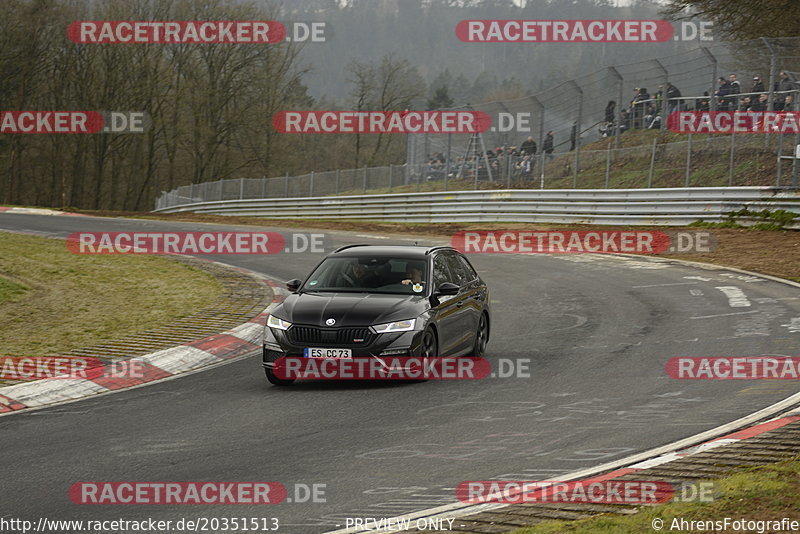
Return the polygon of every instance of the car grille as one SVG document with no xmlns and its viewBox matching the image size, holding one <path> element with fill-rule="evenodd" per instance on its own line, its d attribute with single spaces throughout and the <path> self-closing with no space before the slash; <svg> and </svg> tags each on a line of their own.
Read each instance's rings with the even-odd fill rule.
<svg viewBox="0 0 800 534">
<path fill-rule="evenodd" d="M 373 335 L 368 328 L 346 328 L 326 329 L 314 327 L 292 326 L 288 331 L 289 338 L 292 343 L 322 346 L 358 346 L 370 344 Z"/>
</svg>

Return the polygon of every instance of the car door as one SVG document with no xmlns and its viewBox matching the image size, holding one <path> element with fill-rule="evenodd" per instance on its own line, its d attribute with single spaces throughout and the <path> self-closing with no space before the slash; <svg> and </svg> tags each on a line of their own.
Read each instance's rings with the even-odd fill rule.
<svg viewBox="0 0 800 534">
<path fill-rule="evenodd" d="M 463 301 L 460 295 L 440 296 L 434 298 L 433 307 L 439 338 L 439 351 L 441 356 L 456 356 L 462 347 L 461 331 L 463 327 L 459 325 L 463 319 Z M 456 283 L 450 271 L 446 255 L 442 253 L 436 253 L 432 260 L 433 271 L 431 279 L 433 283 L 433 293 L 445 282 Z"/>
<path fill-rule="evenodd" d="M 456 305 L 459 310 L 458 314 L 457 333 L 459 340 L 457 344 L 459 353 L 469 353 L 473 348 L 481 310 L 480 292 L 477 287 L 477 276 L 471 269 L 467 269 L 465 263 L 457 253 L 449 252 L 445 254 L 449 269 L 453 277 L 453 282 L 461 288 L 457 296 L 458 300 Z"/>
</svg>

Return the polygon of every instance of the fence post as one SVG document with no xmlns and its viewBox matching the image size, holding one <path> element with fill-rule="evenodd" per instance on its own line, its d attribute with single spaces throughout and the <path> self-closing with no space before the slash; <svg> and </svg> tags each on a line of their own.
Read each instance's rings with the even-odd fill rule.
<svg viewBox="0 0 800 534">
<path fill-rule="evenodd" d="M 393 166 L 391 163 L 389 166 L 389 182 L 388 189 L 391 194 L 392 189 L 393 175 Z"/>
<path fill-rule="evenodd" d="M 367 171 L 367 166 L 365 165 L 363 169 L 363 190 L 364 194 L 366 194 L 367 188 L 367 182 L 368 178 Z"/>
<path fill-rule="evenodd" d="M 221 201 L 223 200 L 224 194 L 224 190 L 223 192 L 224 186 L 224 182 L 221 180 L 217 180 L 219 181 L 215 182 L 219 184 L 219 196 L 218 200 Z"/>
<path fill-rule="evenodd" d="M 778 134 L 777 153 L 777 158 L 776 181 L 776 187 L 780 187 L 782 175 L 782 157 L 784 136 L 783 132 Z"/>
<path fill-rule="evenodd" d="M 605 176 L 605 189 L 609 189 L 610 173 L 611 149 L 611 142 L 608 142 L 607 145 L 606 163 Z"/>
<path fill-rule="evenodd" d="M 734 171 L 735 143 L 735 134 L 731 133 L 730 155 L 729 158 L 729 176 L 728 185 L 731 186 L 733 185 Z"/>
<path fill-rule="evenodd" d="M 777 75 L 777 58 L 776 53 L 770 42 L 766 37 L 761 37 L 770 54 L 769 90 L 768 95 L 768 111 L 774 111 L 774 93 L 775 79 Z"/>
<path fill-rule="evenodd" d="M 615 118 L 615 124 L 614 128 L 615 136 L 615 150 L 619 149 L 621 132 L 624 91 L 624 78 L 613 66 L 608 68 L 609 72 L 618 80 L 618 97 Z"/>
<path fill-rule="evenodd" d="M 657 139 L 654 139 L 653 142 L 652 147 L 650 164 L 648 180 L 648 188 L 652 187 L 653 178 L 654 174 L 654 166 L 656 154 L 656 149 Z"/>
<path fill-rule="evenodd" d="M 579 85 L 573 80 L 570 80 L 578 92 L 578 102 L 577 119 L 574 126 L 575 144 L 575 156 L 573 174 L 573 188 L 577 188 L 577 176 L 579 171 L 580 163 L 581 139 L 581 126 L 582 118 L 583 96 L 583 91 Z"/>
<path fill-rule="evenodd" d="M 240 178 L 239 198 L 241 201 L 244 197 L 244 178 Z"/>
<path fill-rule="evenodd" d="M 337 169 L 336 172 L 335 189 L 335 193 L 338 194 L 339 193 L 340 185 L 340 181 L 341 169 Z"/>
<path fill-rule="evenodd" d="M 541 176 L 541 188 L 543 188 L 544 174 L 544 166 L 545 160 L 543 144 L 544 144 L 544 129 L 545 107 L 537 97 L 533 97 L 535 101 L 538 105 L 540 113 L 538 143 L 538 151 L 541 158 L 541 168 L 540 172 Z"/>
<path fill-rule="evenodd" d="M 310 176 L 310 182 L 309 197 L 313 197 L 314 195 L 314 179 L 315 175 L 314 171 L 311 171 Z"/>
<path fill-rule="evenodd" d="M 450 172 L 451 153 L 452 143 L 452 133 L 448 133 L 447 144 L 447 149 L 445 165 L 444 187 L 444 191 L 448 191 L 448 180 Z"/>
<path fill-rule="evenodd" d="M 261 191 L 261 197 L 263 198 L 267 198 L 267 180 L 266 176 L 262 176 L 261 183 L 262 184 Z"/>
<path fill-rule="evenodd" d="M 685 187 L 689 187 L 690 183 L 691 168 L 692 154 L 692 134 L 690 133 L 688 134 L 687 147 L 686 167 L 685 174 Z"/>
<path fill-rule="evenodd" d="M 792 187 L 796 188 L 798 185 L 798 169 L 799 167 L 797 155 L 799 154 L 794 153 L 793 156 L 795 156 L 793 160 L 792 173 Z M 797 150 L 796 146 L 800 146 L 800 133 L 795 133 L 795 150 Z"/>
<path fill-rule="evenodd" d="M 284 198 L 289 198 L 289 175 L 288 171 L 285 175 L 284 180 Z"/>
<path fill-rule="evenodd" d="M 712 65 L 711 74 L 712 72 L 712 79 L 711 88 L 709 96 L 709 107 L 710 111 L 716 111 L 716 100 L 714 94 L 715 88 L 717 84 L 717 76 L 718 72 L 717 68 L 718 66 L 716 57 L 711 53 L 709 49 L 705 47 L 701 47 L 700 49 L 709 60 L 711 61 Z"/>
<path fill-rule="evenodd" d="M 668 70 L 664 67 L 662 63 L 656 59 L 652 60 L 656 63 L 663 73 L 664 77 L 661 92 L 661 118 L 659 131 L 664 131 L 666 127 L 667 111 L 667 101 L 666 97 L 667 87 L 669 75 Z"/>
</svg>

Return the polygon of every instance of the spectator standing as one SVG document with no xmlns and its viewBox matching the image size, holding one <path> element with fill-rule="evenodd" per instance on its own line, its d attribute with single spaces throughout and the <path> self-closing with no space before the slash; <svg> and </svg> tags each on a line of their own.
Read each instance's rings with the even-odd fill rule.
<svg viewBox="0 0 800 534">
<path fill-rule="evenodd" d="M 635 88 L 636 95 L 631 105 L 633 116 L 633 127 L 638 128 L 644 128 L 644 118 L 646 114 L 647 107 L 647 103 L 651 98 L 646 88 Z"/>
<path fill-rule="evenodd" d="M 741 84 L 737 79 L 737 75 L 733 73 L 729 75 L 729 83 L 731 87 L 731 94 L 737 94 L 741 93 Z"/>
<path fill-rule="evenodd" d="M 543 151 L 547 156 L 548 161 L 552 158 L 552 154 L 554 150 L 554 141 L 553 130 L 547 132 L 543 144 Z"/>
<path fill-rule="evenodd" d="M 602 137 L 606 137 L 614 135 L 615 119 L 615 112 L 616 102 L 612 100 L 608 102 L 608 103 L 605 109 L 604 116 L 604 121 L 605 122 L 601 123 L 600 130 Z"/>
<path fill-rule="evenodd" d="M 627 130 L 631 128 L 631 118 L 630 114 L 627 109 L 623 109 L 620 114 L 620 134 Z"/>
<path fill-rule="evenodd" d="M 777 93 L 775 96 L 774 107 L 775 111 L 785 111 L 786 98 L 790 91 L 795 90 L 794 84 L 786 71 L 780 71 L 780 78 L 776 88 Z"/>
<path fill-rule="evenodd" d="M 521 144 L 520 148 L 522 155 L 535 155 L 537 151 L 537 145 L 532 136 L 528 136 L 528 138 Z"/>
<path fill-rule="evenodd" d="M 605 122 L 612 123 L 615 121 L 615 111 L 616 101 L 612 100 L 608 102 L 608 103 L 605 109 L 605 114 L 604 118 Z"/>
<path fill-rule="evenodd" d="M 728 97 L 731 93 L 731 87 L 729 82 L 723 77 L 719 77 L 718 81 L 719 87 L 715 93 L 718 100 L 717 110 L 722 111 L 730 111 L 730 100 Z"/>
<path fill-rule="evenodd" d="M 669 82 L 667 84 L 666 96 L 667 100 L 667 108 L 668 114 L 682 109 L 681 103 L 683 102 L 679 99 L 683 96 L 682 95 L 679 89 Z"/>
<path fill-rule="evenodd" d="M 765 90 L 763 82 L 758 74 L 753 77 L 753 84 L 750 91 L 752 93 L 763 93 Z"/>
<path fill-rule="evenodd" d="M 577 132 L 578 128 L 577 121 L 575 121 L 572 126 L 570 136 L 570 151 L 574 151 L 576 147 L 577 139 Z"/>
<path fill-rule="evenodd" d="M 738 96 L 741 92 L 741 83 L 737 80 L 737 76 L 734 72 L 729 75 L 730 93 L 732 95 L 737 95 L 731 97 L 731 108 L 734 110 L 738 109 L 739 105 L 739 96 Z"/>
</svg>

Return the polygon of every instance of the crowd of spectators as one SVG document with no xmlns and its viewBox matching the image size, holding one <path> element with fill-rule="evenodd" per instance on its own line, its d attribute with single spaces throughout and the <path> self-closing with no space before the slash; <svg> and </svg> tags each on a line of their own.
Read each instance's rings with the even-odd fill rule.
<svg viewBox="0 0 800 534">
<path fill-rule="evenodd" d="M 665 104 L 667 115 L 675 111 L 710 111 L 713 103 L 717 111 L 768 111 L 769 96 L 762 78 L 758 75 L 753 76 L 751 86 L 745 91 L 735 72 L 726 77 L 720 77 L 717 82 L 718 86 L 712 93 L 705 91 L 701 97 L 684 97 L 679 89 L 670 82 L 659 86 L 655 93 L 650 94 L 645 86 L 634 88 L 634 93 L 628 107 L 622 109 L 617 117 L 617 102 L 611 99 L 606 106 L 599 129 L 602 137 L 614 136 L 618 124 L 621 132 L 631 129 L 657 129 L 661 127 L 662 111 Z M 548 131 L 540 148 L 533 136 L 529 136 L 518 145 L 506 145 L 461 157 L 451 156 L 450 162 L 442 151 L 428 156 L 421 176 L 425 180 L 460 179 L 503 181 L 507 179 L 522 181 L 533 179 L 536 175 L 536 168 L 543 159 L 545 163 L 551 160 L 556 145 L 553 131 Z M 787 71 L 781 71 L 773 93 L 773 111 L 794 111 L 800 109 L 797 102 L 800 91 L 800 83 L 794 81 Z M 568 139 L 560 144 L 569 144 L 569 151 L 575 150 L 578 137 L 578 123 L 573 121 Z"/>
<path fill-rule="evenodd" d="M 665 86 L 659 85 L 658 89 L 652 96 L 645 87 L 634 88 L 634 93 L 629 107 L 621 110 L 620 114 L 619 127 L 621 132 L 632 128 L 641 129 L 656 129 L 661 127 L 662 111 L 665 104 L 667 115 L 675 111 L 708 111 L 712 109 L 712 101 L 718 111 L 768 111 L 769 96 L 762 78 L 758 75 L 754 75 L 750 88 L 744 89 L 735 72 L 726 77 L 719 77 L 713 94 L 706 90 L 700 98 L 684 98 L 679 89 L 669 81 Z M 797 107 L 797 94 L 800 89 L 800 85 L 792 79 L 787 71 L 781 71 L 778 80 L 774 85 L 773 111 L 795 111 Z M 610 100 L 605 109 L 604 121 L 600 124 L 600 133 L 604 136 L 614 135 L 617 122 L 615 114 L 616 102 Z"/>
<path fill-rule="evenodd" d="M 503 181 L 509 178 L 513 180 L 525 180 L 532 179 L 539 159 L 535 156 L 542 155 L 548 162 L 552 157 L 555 147 L 554 131 L 548 131 L 543 140 L 541 152 L 533 137 L 529 136 L 518 145 L 504 145 L 464 157 L 451 158 L 448 166 L 447 156 L 441 151 L 428 157 L 423 169 L 423 178 L 427 181 L 444 179 L 445 175 L 450 179 L 459 179 L 474 180 L 477 174 L 477 180 L 488 180 Z"/>
</svg>

